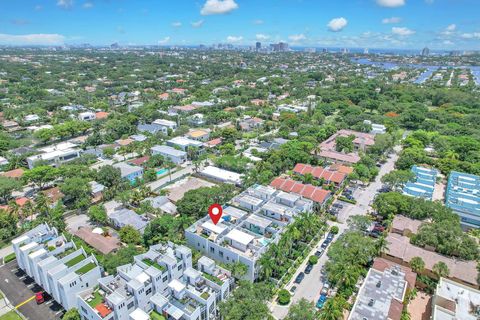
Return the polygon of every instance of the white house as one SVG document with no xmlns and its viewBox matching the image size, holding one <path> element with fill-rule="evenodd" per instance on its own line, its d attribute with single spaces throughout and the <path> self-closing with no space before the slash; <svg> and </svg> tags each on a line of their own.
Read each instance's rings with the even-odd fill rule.
<svg viewBox="0 0 480 320">
<path fill-rule="evenodd" d="M 151 148 L 152 155 L 160 155 L 171 160 L 173 163 L 177 164 L 181 164 L 187 161 L 187 153 L 183 151 L 179 150 L 176 149 L 170 146 L 162 145 L 158 145 Z"/>
</svg>

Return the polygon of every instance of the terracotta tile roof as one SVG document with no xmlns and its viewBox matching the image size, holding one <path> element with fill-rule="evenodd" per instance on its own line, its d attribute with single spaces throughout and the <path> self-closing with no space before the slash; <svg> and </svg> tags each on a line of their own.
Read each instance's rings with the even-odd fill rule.
<svg viewBox="0 0 480 320">
<path fill-rule="evenodd" d="M 388 319 L 395 320 L 400 320 L 404 305 L 403 304 L 403 303 L 395 299 L 392 299 L 388 313 Z"/>
<path fill-rule="evenodd" d="M 147 162 L 150 158 L 149 156 L 145 156 L 131 160 L 130 160 L 127 162 L 133 165 L 140 166 Z"/>
<path fill-rule="evenodd" d="M 1 173 L 2 176 L 10 178 L 19 178 L 23 176 L 24 172 L 25 171 L 21 168 L 17 168 L 19 169 L 16 169 Z"/>
<path fill-rule="evenodd" d="M 212 147 L 216 146 L 222 143 L 222 139 L 221 138 L 218 138 L 211 140 L 207 142 L 206 143 L 207 146 Z"/>
<path fill-rule="evenodd" d="M 133 142 L 134 142 L 134 140 L 129 138 L 125 139 L 122 139 L 116 140 L 116 144 L 122 146 L 126 146 Z"/>
<path fill-rule="evenodd" d="M 56 202 L 64 197 L 64 195 L 57 186 L 46 190 L 43 190 L 42 192 L 51 202 L 52 203 L 56 203 Z"/>
<path fill-rule="evenodd" d="M 285 192 L 292 192 L 300 195 L 306 198 L 321 204 L 323 204 L 330 195 L 330 191 L 325 190 L 321 188 L 310 185 L 306 185 L 295 181 L 290 179 L 276 178 L 271 182 L 270 186 Z"/>
<path fill-rule="evenodd" d="M 108 117 L 109 113 L 108 112 L 104 112 L 102 111 L 100 112 L 96 112 L 95 117 L 96 115 L 96 119 L 104 119 Z"/>
<path fill-rule="evenodd" d="M 26 203 L 31 201 L 31 200 L 25 197 L 23 197 L 15 199 L 15 202 L 21 207 L 23 207 Z"/>
<path fill-rule="evenodd" d="M 351 167 L 340 164 L 333 164 L 329 166 L 329 169 L 332 171 L 337 171 L 341 173 L 344 173 L 348 175 L 352 173 L 354 169 Z"/>
<path fill-rule="evenodd" d="M 324 168 L 320 166 L 312 166 L 307 164 L 303 164 L 299 163 L 295 167 L 293 171 L 298 174 L 303 175 L 310 173 L 314 177 L 318 179 L 324 179 L 328 183 L 335 182 L 333 183 L 340 184 L 345 180 L 347 176 L 345 173 L 335 172 Z"/>
<path fill-rule="evenodd" d="M 105 237 L 102 235 L 95 233 L 93 233 L 91 229 L 87 227 L 82 227 L 73 233 L 78 237 L 85 241 L 85 242 L 99 251 L 103 254 L 107 254 L 114 251 L 120 247 L 120 241 L 113 237 Z"/>
</svg>

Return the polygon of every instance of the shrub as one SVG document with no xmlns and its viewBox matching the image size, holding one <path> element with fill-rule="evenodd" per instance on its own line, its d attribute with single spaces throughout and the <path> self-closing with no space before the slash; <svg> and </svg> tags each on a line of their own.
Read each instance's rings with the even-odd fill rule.
<svg viewBox="0 0 480 320">
<path fill-rule="evenodd" d="M 330 228 L 330 232 L 333 234 L 338 234 L 339 230 L 339 227 L 337 226 L 333 226 Z"/>
<path fill-rule="evenodd" d="M 314 255 L 313 255 L 309 257 L 309 264 L 313 265 L 317 263 L 318 263 L 318 257 Z"/>
<path fill-rule="evenodd" d="M 278 301 L 280 305 L 286 305 L 290 303 L 290 293 L 285 289 L 281 289 L 278 293 Z"/>
<path fill-rule="evenodd" d="M 13 253 L 6 255 L 4 258 L 4 263 L 7 263 L 16 259 L 15 253 Z"/>
</svg>

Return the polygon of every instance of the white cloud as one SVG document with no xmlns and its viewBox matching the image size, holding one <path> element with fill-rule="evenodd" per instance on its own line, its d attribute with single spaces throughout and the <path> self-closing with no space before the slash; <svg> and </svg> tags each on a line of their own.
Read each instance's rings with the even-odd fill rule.
<svg viewBox="0 0 480 320">
<path fill-rule="evenodd" d="M 192 22 L 191 21 L 191 26 L 194 28 L 199 28 L 203 26 L 204 22 L 204 20 L 198 20 L 200 21 Z"/>
<path fill-rule="evenodd" d="M 455 44 L 450 40 L 444 40 L 443 43 L 445 45 L 447 45 L 450 46 Z"/>
<path fill-rule="evenodd" d="M 73 5 L 73 0 L 57 0 L 57 6 L 62 7 L 60 8 L 68 9 L 72 7 Z"/>
<path fill-rule="evenodd" d="M 164 45 L 167 44 L 170 40 L 171 38 L 168 36 L 164 38 L 163 39 L 158 41 L 159 46 L 160 45 Z"/>
<path fill-rule="evenodd" d="M 295 42 L 300 42 L 306 40 L 306 36 L 303 34 L 293 34 L 295 35 L 291 35 L 288 37 L 290 41 Z"/>
<path fill-rule="evenodd" d="M 392 33 L 396 35 L 403 36 L 408 36 L 412 35 L 416 33 L 415 31 L 405 27 L 392 27 Z"/>
<path fill-rule="evenodd" d="M 386 18 L 382 19 L 382 23 L 385 24 L 393 24 L 400 23 L 402 20 L 402 18 L 398 17 L 389 17 L 391 18 Z"/>
<path fill-rule="evenodd" d="M 260 25 L 264 23 L 264 21 L 260 19 L 256 19 L 258 20 L 254 20 L 253 23 L 254 24 L 256 25 Z"/>
<path fill-rule="evenodd" d="M 208 15 L 223 14 L 228 13 L 239 8 L 238 4 L 234 1 L 236 0 L 207 0 L 206 2 L 200 11 L 201 15 Z"/>
<path fill-rule="evenodd" d="M 450 24 L 450 25 L 446 27 L 445 31 L 452 32 L 456 30 L 456 24 Z"/>
<path fill-rule="evenodd" d="M 180 28 L 182 25 L 182 23 L 178 21 L 176 21 L 171 24 L 172 26 L 172 27 L 176 28 Z"/>
<path fill-rule="evenodd" d="M 41 5 L 36 5 L 34 8 L 35 11 L 41 11 L 43 8 L 43 6 Z"/>
<path fill-rule="evenodd" d="M 335 18 L 330 21 L 327 25 L 330 31 L 334 32 L 338 32 L 341 31 L 347 26 L 348 22 L 345 18 L 341 17 L 339 18 Z"/>
<path fill-rule="evenodd" d="M 63 44 L 65 40 L 65 36 L 58 34 L 30 34 L 18 35 L 4 34 L 0 34 L 0 44 L 13 45 L 58 45 Z"/>
<path fill-rule="evenodd" d="M 462 38 L 467 39 L 480 39 L 480 32 L 474 32 L 472 33 L 465 33 L 461 35 Z"/>
<path fill-rule="evenodd" d="M 94 6 L 92 2 L 86 2 L 83 4 L 83 8 L 88 9 L 92 8 Z"/>
<path fill-rule="evenodd" d="M 256 40 L 260 41 L 264 41 L 269 39 L 270 37 L 269 35 L 261 34 L 256 34 Z"/>
<path fill-rule="evenodd" d="M 243 39 L 243 37 L 241 36 L 228 36 L 226 40 L 229 43 L 237 43 L 242 41 Z"/>
<path fill-rule="evenodd" d="M 377 4 L 383 7 L 387 7 L 391 8 L 398 7 L 405 5 L 405 0 L 376 0 Z"/>
</svg>

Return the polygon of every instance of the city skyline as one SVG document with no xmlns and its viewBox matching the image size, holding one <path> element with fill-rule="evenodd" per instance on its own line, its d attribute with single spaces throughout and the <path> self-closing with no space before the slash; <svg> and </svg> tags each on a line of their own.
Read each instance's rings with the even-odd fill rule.
<svg viewBox="0 0 480 320">
<path fill-rule="evenodd" d="M 295 47 L 334 47 L 394 49 L 419 49 L 426 47 L 436 50 L 480 50 L 480 23 L 474 14 L 480 10 L 480 3 L 473 0 L 450 1 L 446 0 L 374 0 L 338 1 L 334 3 L 322 3 L 310 0 L 266 0 L 258 3 L 242 0 L 211 0 L 171 2 L 143 1 L 68 0 L 34 1 L 27 0 L 20 3 L 11 2 L 0 4 L 0 10 L 5 13 L 0 21 L 0 45 L 73 45 L 87 43 L 94 45 L 107 45 L 116 42 L 122 45 L 147 45 L 180 46 L 221 43 L 255 46 L 256 41 L 264 44 L 286 42 Z"/>
</svg>

